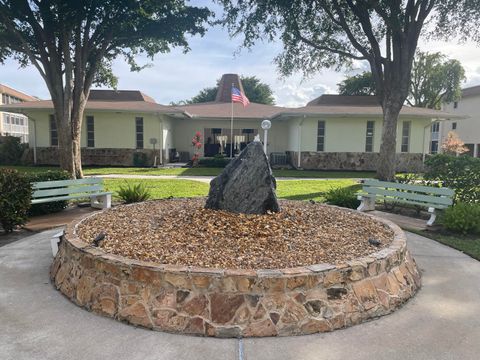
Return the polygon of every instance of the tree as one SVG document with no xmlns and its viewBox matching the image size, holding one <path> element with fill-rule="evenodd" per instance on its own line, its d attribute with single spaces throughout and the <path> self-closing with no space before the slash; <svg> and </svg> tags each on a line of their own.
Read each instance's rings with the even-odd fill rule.
<svg viewBox="0 0 480 360">
<path fill-rule="evenodd" d="M 245 95 L 249 98 L 250 102 L 273 105 L 275 102 L 273 95 L 273 92 L 269 85 L 261 82 L 256 76 L 241 76 L 242 83 L 245 93 Z M 217 93 L 220 80 L 217 80 L 217 85 L 214 87 L 208 87 L 203 89 L 195 96 L 192 99 L 181 102 L 185 104 L 200 103 L 214 101 Z"/>
<path fill-rule="evenodd" d="M 414 60 L 410 90 L 410 94 L 406 101 L 412 106 L 416 106 L 434 109 L 440 109 L 442 102 L 452 102 L 458 100 L 461 96 L 461 84 L 465 79 L 465 71 L 459 61 L 454 59 L 449 59 L 444 55 L 440 53 L 426 53 L 418 51 Z"/>
<path fill-rule="evenodd" d="M 52 99 L 59 138 L 59 160 L 61 167 L 71 173 L 73 177 L 82 177 L 80 150 L 80 137 L 83 114 L 92 84 L 115 85 L 116 80 L 111 67 L 112 59 L 123 55 L 133 71 L 143 69 L 135 63 L 135 56 L 142 53 L 153 59 L 154 54 L 167 52 L 173 47 L 183 47 L 187 52 L 188 46 L 186 35 L 203 35 L 205 31 L 204 24 L 211 14 L 209 10 L 205 8 L 186 6 L 184 0 L 101 0 L 0 0 L 0 61 L 10 58 L 17 60 L 22 66 L 33 65 L 39 71 L 47 86 Z"/>
<path fill-rule="evenodd" d="M 375 95 L 375 84 L 371 72 L 366 71 L 360 74 L 351 76 L 346 78 L 341 82 L 337 84 L 339 93 L 342 95 Z"/>
<path fill-rule="evenodd" d="M 379 160 L 377 167 L 377 177 L 384 180 L 393 180 L 395 174 L 396 142 L 396 130 L 399 113 L 409 93 L 412 64 L 418 41 L 426 20 L 434 9 L 439 17 L 442 11 L 447 12 L 454 11 L 459 2 L 472 0 L 413 0 L 391 1 L 318 0 L 314 1 L 300 0 L 266 0 L 259 2 L 252 0 L 218 0 L 223 6 L 226 14 L 223 21 L 232 36 L 244 35 L 243 45 L 248 48 L 263 38 L 272 41 L 279 39 L 283 42 L 284 51 L 275 58 L 282 75 L 287 76 L 298 70 L 303 71 L 306 75 L 324 68 L 340 68 L 354 61 L 365 61 L 369 63 L 375 84 L 376 95 L 383 111 L 382 139 Z"/>
<path fill-rule="evenodd" d="M 465 145 L 464 147 L 464 142 L 460 139 L 457 133 L 453 131 L 449 131 L 446 138 L 443 142 L 441 147 L 443 151 L 447 154 L 454 155 L 462 154 L 469 151 L 469 150 Z"/>
<path fill-rule="evenodd" d="M 440 109 L 442 103 L 455 101 L 459 99 L 461 95 L 461 84 L 465 79 L 465 71 L 460 62 L 454 59 L 449 59 L 444 55 L 440 53 L 429 53 L 417 51 L 413 64 L 412 71 L 412 75 L 409 94 L 406 100 L 409 105 L 414 106 L 436 109 Z M 371 72 L 364 72 L 361 74 L 348 77 L 337 86 L 341 95 L 375 95 L 375 86 Z"/>
</svg>

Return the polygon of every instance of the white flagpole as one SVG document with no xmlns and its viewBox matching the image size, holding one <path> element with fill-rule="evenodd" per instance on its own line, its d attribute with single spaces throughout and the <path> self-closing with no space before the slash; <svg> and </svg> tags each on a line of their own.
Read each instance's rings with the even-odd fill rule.
<svg viewBox="0 0 480 360">
<path fill-rule="evenodd" d="M 232 83 L 231 94 L 231 127 L 230 136 L 231 134 L 230 141 L 231 146 L 230 149 L 230 158 L 233 158 L 233 105 L 232 92 L 234 85 L 234 83 Z"/>
</svg>

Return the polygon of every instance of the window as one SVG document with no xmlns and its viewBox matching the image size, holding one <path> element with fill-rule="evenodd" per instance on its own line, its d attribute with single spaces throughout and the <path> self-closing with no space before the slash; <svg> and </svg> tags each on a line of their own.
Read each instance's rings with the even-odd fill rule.
<svg viewBox="0 0 480 360">
<path fill-rule="evenodd" d="M 321 152 L 324 151 L 325 147 L 325 121 L 318 121 L 317 136 L 317 152 Z"/>
<path fill-rule="evenodd" d="M 374 134 L 374 130 L 375 122 L 373 121 L 367 121 L 366 134 L 366 139 L 365 152 L 373 152 Z"/>
<path fill-rule="evenodd" d="M 430 149 L 430 153 L 433 154 L 439 153 L 438 152 L 438 141 L 431 141 Z"/>
<path fill-rule="evenodd" d="M 136 148 L 139 149 L 143 149 L 144 147 L 144 130 L 143 117 L 137 117 L 135 118 L 136 132 Z"/>
<path fill-rule="evenodd" d="M 458 103 L 456 100 L 453 104 L 453 108 L 456 109 L 458 108 Z"/>
<path fill-rule="evenodd" d="M 50 115 L 49 120 L 50 118 L 50 146 L 58 146 L 58 135 L 56 123 L 54 115 Z"/>
<path fill-rule="evenodd" d="M 403 124 L 402 133 L 401 148 L 401 152 L 404 153 L 408 152 L 409 150 L 409 142 L 410 134 L 411 122 L 409 121 L 404 121 Z"/>
<path fill-rule="evenodd" d="M 88 116 L 86 117 L 87 129 L 87 147 L 92 148 L 96 147 L 95 146 L 94 135 L 94 117 L 92 116 Z"/>
<path fill-rule="evenodd" d="M 454 122 L 452 124 L 452 130 L 456 130 L 457 128 L 457 124 L 458 123 Z"/>
</svg>

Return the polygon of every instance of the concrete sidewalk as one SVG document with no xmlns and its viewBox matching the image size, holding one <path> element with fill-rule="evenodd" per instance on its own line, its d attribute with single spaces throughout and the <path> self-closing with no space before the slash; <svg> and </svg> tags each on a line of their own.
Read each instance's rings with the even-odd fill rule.
<svg viewBox="0 0 480 360">
<path fill-rule="evenodd" d="M 135 359 L 144 360 L 157 359 L 221 360 L 239 359 L 256 360 L 391 359 L 436 359 L 478 359 L 480 352 L 480 263 L 461 253 L 430 240 L 408 233 L 409 246 L 423 272 L 423 287 L 416 297 L 395 313 L 371 322 L 331 333 L 297 337 L 245 339 L 218 339 L 194 337 L 155 332 L 134 327 L 92 314 L 74 305 L 51 286 L 48 276 L 49 266 L 52 260 L 49 241 L 56 229 L 31 236 L 0 248 L 0 360 L 89 359 Z"/>
</svg>

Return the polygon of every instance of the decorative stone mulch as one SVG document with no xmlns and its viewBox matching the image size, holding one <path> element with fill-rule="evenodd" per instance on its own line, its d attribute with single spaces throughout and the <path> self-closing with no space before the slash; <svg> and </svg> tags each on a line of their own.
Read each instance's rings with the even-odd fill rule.
<svg viewBox="0 0 480 360">
<path fill-rule="evenodd" d="M 297 267 L 321 263 L 337 264 L 372 254 L 387 246 L 393 239 L 393 231 L 381 222 L 364 215 L 334 207 L 297 201 L 281 201 L 281 212 L 264 215 L 247 215 L 204 209 L 204 199 L 173 199 L 148 202 L 120 207 L 91 216 L 78 225 L 77 230 L 78 237 L 87 243 L 91 243 L 102 231 L 106 236 L 98 245 L 106 252 L 137 260 L 168 264 L 215 268 L 265 269 Z M 370 245 L 369 238 L 380 242 L 379 246 Z"/>
</svg>

